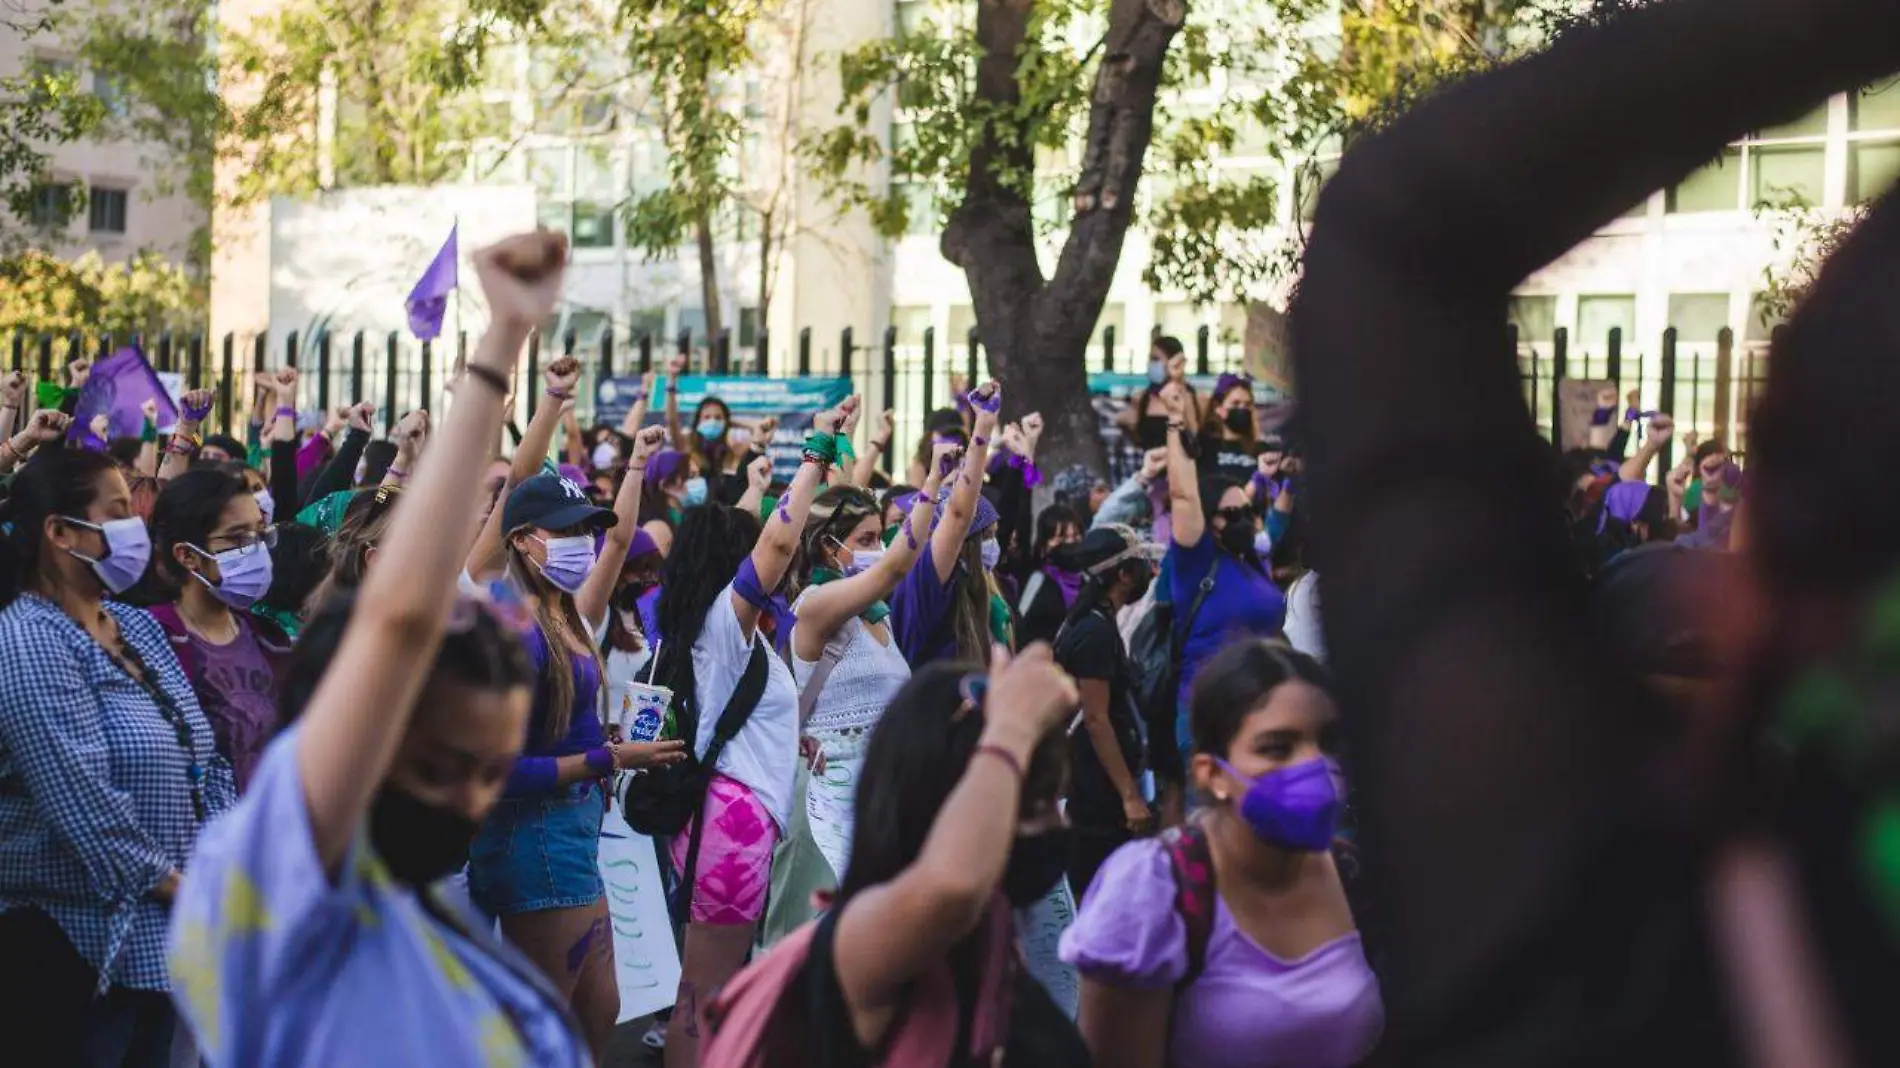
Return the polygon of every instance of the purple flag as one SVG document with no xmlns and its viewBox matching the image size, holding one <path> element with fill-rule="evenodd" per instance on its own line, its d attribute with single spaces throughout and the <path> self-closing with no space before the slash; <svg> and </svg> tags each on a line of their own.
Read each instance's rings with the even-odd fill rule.
<svg viewBox="0 0 1900 1068">
<path fill-rule="evenodd" d="M 440 335 L 447 306 L 447 296 L 458 287 L 458 225 L 452 228 L 449 236 L 414 287 L 405 302 L 410 329 L 420 340 L 433 340 Z"/>
<path fill-rule="evenodd" d="M 111 425 L 107 438 L 140 436 L 144 419 L 142 405 L 148 400 L 154 401 L 157 409 L 156 425 L 163 427 L 177 423 L 178 412 L 169 394 L 141 353 L 135 348 L 127 347 L 95 363 L 77 401 L 68 435 L 70 442 L 85 442 L 91 435 L 91 423 L 95 417 L 103 414 L 110 417 Z"/>
</svg>

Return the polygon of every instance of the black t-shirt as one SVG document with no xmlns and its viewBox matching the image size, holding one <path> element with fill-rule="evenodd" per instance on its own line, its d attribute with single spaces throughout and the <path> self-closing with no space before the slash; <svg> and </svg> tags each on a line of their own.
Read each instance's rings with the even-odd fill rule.
<svg viewBox="0 0 1900 1068">
<path fill-rule="evenodd" d="M 834 945 L 837 910 L 820 918 L 811 942 L 802 982 L 794 991 L 812 1006 L 813 1040 L 808 1063 L 817 1068 L 870 1068 L 882 1059 L 861 1046 L 835 970 Z M 1093 1061 L 1075 1025 L 1046 992 L 1027 972 L 1019 968 L 1012 985 L 1012 1004 L 1003 1064 L 1052 1068 L 1089 1068 Z M 975 985 L 974 976 L 958 975 L 957 986 L 962 1000 L 957 1051 L 946 1068 L 985 1068 L 968 1056 L 971 1007 L 968 1003 Z"/>
<path fill-rule="evenodd" d="M 1198 443 L 1197 470 L 1203 477 L 1219 475 L 1246 485 L 1258 471 L 1258 445 L 1250 442 L 1224 440 L 1212 434 L 1203 434 Z"/>
<path fill-rule="evenodd" d="M 1054 656 L 1063 669 L 1077 679 L 1104 680 L 1109 684 L 1108 713 L 1130 774 L 1139 776 L 1144 766 L 1143 747 L 1133 699 L 1133 670 L 1119 631 L 1103 608 L 1089 611 L 1067 627 L 1055 644 Z M 1079 829 L 1123 830 L 1126 824 L 1122 800 L 1098 757 L 1086 724 L 1078 724 L 1071 736 L 1072 768 L 1067 810 L 1070 820 Z"/>
</svg>

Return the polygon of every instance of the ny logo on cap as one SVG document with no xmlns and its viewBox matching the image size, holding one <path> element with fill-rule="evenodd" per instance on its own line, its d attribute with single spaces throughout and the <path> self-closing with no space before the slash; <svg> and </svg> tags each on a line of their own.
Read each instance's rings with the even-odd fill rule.
<svg viewBox="0 0 1900 1068">
<path fill-rule="evenodd" d="M 584 500 L 586 499 L 584 491 L 574 482 L 565 478 L 561 478 L 559 482 L 567 496 L 571 498 Z"/>
</svg>

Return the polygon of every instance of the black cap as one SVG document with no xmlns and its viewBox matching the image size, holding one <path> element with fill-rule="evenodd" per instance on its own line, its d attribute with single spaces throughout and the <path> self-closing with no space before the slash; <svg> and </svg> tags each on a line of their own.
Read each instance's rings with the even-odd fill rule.
<svg viewBox="0 0 1900 1068">
<path fill-rule="evenodd" d="M 524 481 L 511 492 L 504 506 L 503 531 L 513 531 L 529 526 L 547 530 L 561 530 L 584 526 L 604 529 L 616 525 L 618 518 L 614 512 L 593 505 L 582 487 L 555 474 L 542 473 Z"/>
<path fill-rule="evenodd" d="M 1131 559 L 1142 558 L 1153 563 L 1158 553 L 1133 528 L 1119 523 L 1092 528 L 1080 541 L 1058 548 L 1052 558 L 1058 566 L 1090 574 L 1100 574 Z"/>
</svg>

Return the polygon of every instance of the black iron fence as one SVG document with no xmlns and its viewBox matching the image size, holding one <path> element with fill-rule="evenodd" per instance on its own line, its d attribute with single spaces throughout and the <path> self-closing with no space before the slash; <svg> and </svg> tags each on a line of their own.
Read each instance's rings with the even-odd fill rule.
<svg viewBox="0 0 1900 1068">
<path fill-rule="evenodd" d="M 1749 446 L 1748 417 L 1766 384 L 1767 357 L 1771 342 L 1749 341 L 1738 347 L 1732 330 L 1723 327 L 1713 342 L 1685 342 L 1675 328 L 1666 329 L 1653 353 L 1627 346 L 1621 329 L 1610 329 L 1600 348 L 1586 348 L 1587 342 L 1574 342 L 1567 330 L 1557 329 L 1549 341 L 1523 342 L 1514 327 L 1510 333 L 1528 406 L 1540 431 L 1553 440 L 1562 440 L 1560 383 L 1567 378 L 1615 383 L 1620 416 L 1628 391 L 1637 391 L 1639 410 L 1670 413 L 1676 424 L 1675 440 L 1661 452 L 1658 463 L 1663 472 L 1675 463 L 1676 447 L 1692 434 L 1697 441 L 1718 438 L 1737 455 L 1745 455 Z"/>
</svg>

